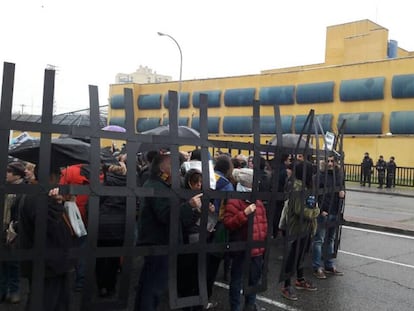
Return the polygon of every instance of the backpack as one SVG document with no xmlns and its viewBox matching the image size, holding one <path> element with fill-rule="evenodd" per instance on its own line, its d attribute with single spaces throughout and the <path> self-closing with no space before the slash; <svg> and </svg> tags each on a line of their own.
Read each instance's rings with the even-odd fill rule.
<svg viewBox="0 0 414 311">
<path fill-rule="evenodd" d="M 77 238 L 72 227 L 68 216 L 62 204 L 49 204 L 47 214 L 46 250 L 47 255 L 50 255 L 54 257 L 46 259 L 46 274 L 57 275 L 61 275 L 69 271 L 74 265 L 74 260 L 69 257 L 69 251 L 75 244 L 76 238 Z"/>
</svg>

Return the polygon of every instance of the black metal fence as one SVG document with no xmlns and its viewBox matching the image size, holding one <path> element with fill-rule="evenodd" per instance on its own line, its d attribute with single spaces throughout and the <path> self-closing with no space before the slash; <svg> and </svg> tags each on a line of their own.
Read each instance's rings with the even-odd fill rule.
<svg viewBox="0 0 414 311">
<path fill-rule="evenodd" d="M 280 145 L 272 146 L 260 144 L 260 103 L 255 101 L 253 107 L 253 144 L 233 141 L 209 140 L 207 118 L 208 99 L 206 94 L 200 94 L 200 137 L 178 137 L 178 92 L 168 91 L 170 130 L 169 135 L 147 135 L 135 133 L 133 89 L 124 89 L 125 114 L 126 118 L 125 124 L 126 132 L 103 132 L 100 127 L 98 91 L 96 86 L 89 86 L 90 116 L 90 126 L 76 126 L 53 123 L 53 112 L 55 71 L 45 69 L 42 115 L 40 123 L 12 120 L 12 106 L 15 64 L 4 63 L 0 111 L 0 176 L 6 176 L 10 130 L 40 132 L 40 145 L 37 152 L 38 184 L 12 185 L 0 181 L 0 202 L 4 202 L 8 194 L 27 194 L 40 197 L 43 201 L 33 209 L 36 215 L 33 227 L 33 247 L 24 249 L 8 248 L 0 242 L 0 263 L 14 261 L 32 263 L 33 268 L 30 274 L 30 304 L 27 309 L 31 311 L 43 310 L 44 303 L 48 300 L 51 286 L 46 287 L 45 262 L 56 258 L 56 249 L 46 248 L 47 220 L 47 193 L 53 186 L 49 179 L 51 167 L 59 158 L 52 156 L 52 134 L 64 134 L 79 137 L 90 137 L 89 156 L 90 177 L 88 185 L 73 185 L 61 187 L 63 194 L 79 195 L 88 194 L 88 232 L 84 246 L 72 247 L 66 257 L 84 262 L 85 285 L 72 310 L 131 310 L 136 282 L 133 278 L 137 261 L 146 256 L 168 255 L 168 301 L 171 309 L 208 304 L 206 256 L 234 252 L 244 252 L 247 259 L 242 272 L 245 280 L 242 288 L 245 293 L 266 291 L 268 282 L 267 276 L 271 247 L 281 251 L 282 258 L 280 281 L 290 277 L 293 272 L 286 267 L 288 262 L 296 262 L 299 254 L 299 243 L 291 244 L 296 239 L 310 236 L 308 232 L 287 234 L 286 238 L 270 239 L 274 221 L 268 221 L 268 234 L 264 241 L 253 240 L 253 216 L 247 219 L 247 239 L 239 242 L 207 242 L 207 230 L 200 230 L 199 242 L 192 244 L 179 243 L 179 203 L 189 198 L 190 193 L 182 191 L 179 173 L 179 146 L 196 146 L 201 149 L 201 158 L 209 159 L 209 148 L 235 149 L 254 154 L 254 166 L 259 168 L 261 152 L 270 152 L 276 155 L 272 184 L 278 184 L 282 153 L 289 153 L 287 148 Z M 155 245 L 135 244 L 136 214 L 136 199 L 148 198 L 168 198 L 172 204 L 169 212 L 169 244 Z M 154 147 L 167 144 L 171 149 L 172 183 L 171 188 L 163 190 L 137 186 L 136 155 L 144 143 Z M 102 138 L 126 141 L 127 161 L 126 186 L 105 186 L 100 181 L 100 143 Z M 100 198 L 104 196 L 117 196 L 126 198 L 124 212 L 125 218 L 124 225 L 125 229 L 122 245 L 99 246 Z M 285 193 L 255 190 L 251 192 L 217 191 L 209 188 L 209 173 L 203 175 L 203 206 L 208 207 L 211 199 L 242 199 L 254 202 L 259 198 L 268 202 L 268 219 L 272 219 L 275 213 L 277 200 L 284 201 Z M 113 299 L 102 299 L 96 293 L 96 261 L 101 258 L 122 258 L 122 269 L 117 283 L 118 291 Z M 177 290 L 177 258 L 183 254 L 197 254 L 198 283 L 199 291 L 193 296 L 180 297 Z M 259 284 L 251 286 L 247 283 L 251 258 L 250 253 L 253 248 L 265 248 L 262 278 Z M 282 140 L 280 109 L 275 105 L 276 135 Z M 200 228 L 207 228 L 208 209 L 202 208 Z M 305 122 L 304 129 L 314 125 L 314 112 L 312 109 Z M 259 189 L 259 170 L 255 170 L 252 188 Z M 294 153 L 309 154 L 309 148 L 296 148 Z M 209 172 L 208 161 L 202 161 L 202 172 Z M 0 204 L 0 223 L 3 223 L 4 207 Z M 0 229 L 0 241 L 4 240 L 5 232 Z M 339 227 L 343 211 L 335 225 Z M 340 231 L 335 242 L 339 245 Z M 274 275 L 269 279 L 274 283 Z"/>
<path fill-rule="evenodd" d="M 395 177 L 395 185 L 398 186 L 414 187 L 414 168 L 408 167 L 397 167 Z M 359 183 L 361 181 L 362 173 L 360 164 L 345 164 L 345 181 L 357 182 Z M 373 166 L 371 178 L 371 183 L 378 184 L 378 171 Z"/>
</svg>

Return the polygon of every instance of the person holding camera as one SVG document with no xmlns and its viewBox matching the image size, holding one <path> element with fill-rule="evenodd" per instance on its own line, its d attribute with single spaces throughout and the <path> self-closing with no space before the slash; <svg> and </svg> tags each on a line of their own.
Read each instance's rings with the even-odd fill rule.
<svg viewBox="0 0 414 311">
<path fill-rule="evenodd" d="M 296 269 L 296 280 L 294 285 L 297 290 L 316 291 L 317 289 L 310 280 L 305 279 L 304 272 L 304 259 L 317 226 L 316 219 L 320 212 L 320 210 L 316 202 L 312 185 L 313 179 L 312 164 L 307 161 L 295 161 L 293 168 L 293 173 L 290 182 L 292 188 L 289 193 L 289 199 L 285 215 L 286 219 L 286 244 L 287 248 L 285 254 L 287 254 L 283 261 L 282 271 L 280 279 L 283 283 L 281 293 L 284 298 L 291 300 L 298 300 L 297 296 L 291 284 L 291 278 L 294 273 L 294 269 Z"/>
</svg>

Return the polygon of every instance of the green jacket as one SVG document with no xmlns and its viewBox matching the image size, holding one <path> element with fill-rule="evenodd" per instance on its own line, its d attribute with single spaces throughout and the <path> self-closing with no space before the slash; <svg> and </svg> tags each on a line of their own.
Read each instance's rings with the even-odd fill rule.
<svg viewBox="0 0 414 311">
<path fill-rule="evenodd" d="M 302 186 L 302 180 L 294 180 L 293 189 L 289 197 L 287 216 L 287 229 L 289 235 L 301 235 L 307 232 L 313 235 L 315 234 L 317 225 L 317 217 L 320 213 L 320 209 L 317 205 L 313 208 L 306 207 L 306 198 L 311 194 L 310 190 Z"/>
<path fill-rule="evenodd" d="M 169 245 L 170 227 L 170 216 L 172 200 L 167 197 L 146 197 L 141 199 L 140 212 L 138 220 L 138 244 L 143 245 Z M 182 244 L 182 223 L 187 223 L 192 221 L 193 217 L 193 212 L 191 207 L 187 204 L 179 204 L 179 220 L 173 223 L 172 230 L 178 230 L 178 242 Z M 148 188 L 152 188 L 157 192 L 164 190 L 166 192 L 170 191 L 170 185 L 159 178 L 150 177 L 144 184 L 143 187 Z"/>
</svg>

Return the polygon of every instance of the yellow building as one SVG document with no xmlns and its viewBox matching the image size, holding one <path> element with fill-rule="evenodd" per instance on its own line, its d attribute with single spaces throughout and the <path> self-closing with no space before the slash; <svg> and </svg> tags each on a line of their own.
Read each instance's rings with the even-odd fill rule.
<svg viewBox="0 0 414 311">
<path fill-rule="evenodd" d="M 266 143 L 275 134 L 274 105 L 279 105 L 282 118 L 282 128 L 285 133 L 300 132 L 306 117 L 313 108 L 324 130 L 336 132 L 342 121 L 346 120 L 344 147 L 347 164 L 359 164 L 365 152 L 369 152 L 375 161 L 381 154 L 388 160 L 390 156 L 395 156 L 398 166 L 414 166 L 414 158 L 411 153 L 414 147 L 414 54 L 399 47 L 396 41 L 388 39 L 388 29 L 368 20 L 354 22 L 327 27 L 325 63 L 278 69 L 264 70 L 260 74 L 207 79 L 182 81 L 181 104 L 179 115 L 179 124 L 190 126 L 198 130 L 199 120 L 199 94 L 204 93 L 208 94 L 208 130 L 210 136 L 221 139 L 253 142 L 252 134 L 252 104 L 257 99 L 260 103 L 262 143 Z M 168 90 L 177 90 L 179 81 L 152 84 L 115 84 L 110 86 L 110 107 L 108 113 L 109 124 L 123 125 L 125 118 L 123 93 L 125 87 L 133 90 L 136 131 L 141 132 L 162 124 L 168 124 Z"/>
</svg>

